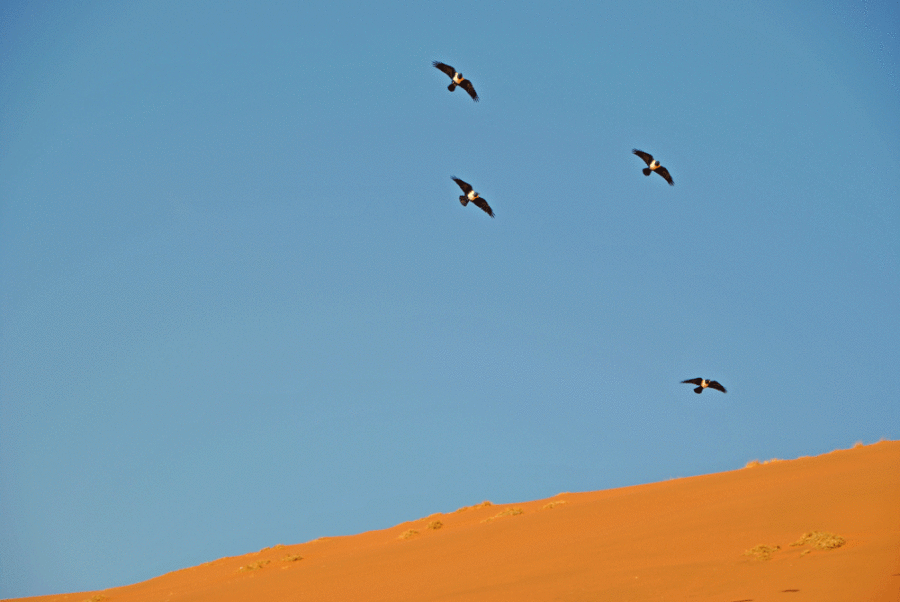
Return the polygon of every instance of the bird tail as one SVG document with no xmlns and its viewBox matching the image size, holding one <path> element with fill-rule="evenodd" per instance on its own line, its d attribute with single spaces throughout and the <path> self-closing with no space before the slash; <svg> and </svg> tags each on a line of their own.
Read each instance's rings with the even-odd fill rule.
<svg viewBox="0 0 900 602">
<path fill-rule="evenodd" d="M 459 197 L 460 202 L 464 207 L 468 204 L 469 200 L 466 195 L 463 195 Z"/>
<path fill-rule="evenodd" d="M 648 167 L 642 170 L 644 175 L 648 177 L 651 173 L 651 169 Z"/>
<path fill-rule="evenodd" d="M 448 86 L 448 90 L 452 92 L 453 91 L 454 91 L 457 86 L 457 84 L 456 83 L 452 83 Z"/>
<path fill-rule="evenodd" d="M 694 389 L 694 392 L 698 394 L 702 393 L 703 389 L 704 388 L 699 386 Z"/>
</svg>

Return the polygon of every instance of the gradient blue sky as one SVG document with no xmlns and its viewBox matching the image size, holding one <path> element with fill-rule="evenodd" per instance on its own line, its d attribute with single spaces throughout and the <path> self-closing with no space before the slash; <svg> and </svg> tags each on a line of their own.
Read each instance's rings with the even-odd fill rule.
<svg viewBox="0 0 900 602">
<path fill-rule="evenodd" d="M 0 9 L 0 598 L 108 588 L 262 547 L 376 529 L 482 501 L 511 502 L 740 468 L 752 459 L 789 458 L 900 436 L 900 81 L 897 1 L 753 2 L 372 2 L 10 2 Z M 497 219 L 460 204 L 452 174 L 469 181 L 491 203 Z M 473 80 L 482 100 L 475 104 L 430 64 L 444 60 Z M 653 153 L 670 169 L 676 185 L 643 175 L 634 147 Z M 696 396 L 681 379 L 715 377 L 730 390 Z"/>
</svg>

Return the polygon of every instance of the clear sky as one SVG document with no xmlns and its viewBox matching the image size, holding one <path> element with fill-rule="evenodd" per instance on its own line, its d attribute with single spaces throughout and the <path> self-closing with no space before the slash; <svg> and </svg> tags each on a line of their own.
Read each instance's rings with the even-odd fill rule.
<svg viewBox="0 0 900 602">
<path fill-rule="evenodd" d="M 900 39 L 897 1 L 483 2 L 25 2 L 10 0 L 0 8 L 0 598 L 108 588 L 262 547 L 377 529 L 488 499 L 499 504 L 740 468 L 752 459 L 791 458 L 900 436 Z M 497 219 L 459 203 L 454 175 L 471 183 L 492 205 Z M 473 81 L 482 101 L 475 103 L 430 64 L 435 59 L 451 64 Z M 670 170 L 676 185 L 643 174 L 632 147 L 652 153 Z M 714 377 L 729 389 L 696 395 L 680 380 Z"/>
</svg>

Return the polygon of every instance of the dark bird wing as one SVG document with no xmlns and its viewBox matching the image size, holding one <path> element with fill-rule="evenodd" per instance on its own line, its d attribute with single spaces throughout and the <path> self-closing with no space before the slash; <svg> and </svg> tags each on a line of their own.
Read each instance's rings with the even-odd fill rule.
<svg viewBox="0 0 900 602">
<path fill-rule="evenodd" d="M 660 166 L 654 171 L 658 174 L 664 178 L 670 185 L 674 186 L 674 182 L 671 176 L 668 171 L 665 167 Z"/>
<path fill-rule="evenodd" d="M 443 72 L 452 79 L 456 72 L 454 68 L 448 65 L 438 61 L 433 61 L 433 66 Z"/>
<path fill-rule="evenodd" d="M 451 178 L 456 182 L 467 196 L 473 189 L 471 185 L 460 179 L 456 177 Z"/>
<path fill-rule="evenodd" d="M 479 100 L 478 96 L 470 80 L 464 79 L 459 85 L 467 92 L 474 101 L 478 102 Z"/>
<path fill-rule="evenodd" d="M 727 392 L 725 388 L 719 383 L 718 382 L 713 380 L 708 384 L 709 388 L 715 389 L 725 393 Z"/>
<path fill-rule="evenodd" d="M 635 149 L 633 149 L 633 153 L 641 158 L 649 166 L 653 160 L 653 156 L 648 153 Z"/>
<path fill-rule="evenodd" d="M 703 379 L 701 378 L 693 378 L 695 379 L 691 379 L 683 381 L 681 382 L 684 384 L 688 384 L 701 385 Z"/>
<path fill-rule="evenodd" d="M 493 218 L 495 217 L 493 211 L 485 200 L 480 197 L 478 197 L 470 201 L 485 212 Z"/>
</svg>

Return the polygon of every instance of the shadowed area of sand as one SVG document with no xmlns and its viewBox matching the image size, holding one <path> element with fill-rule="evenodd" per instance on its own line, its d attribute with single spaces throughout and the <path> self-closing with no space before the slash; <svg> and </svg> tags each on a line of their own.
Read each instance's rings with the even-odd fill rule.
<svg viewBox="0 0 900 602">
<path fill-rule="evenodd" d="M 266 549 L 239 557 L 225 558 L 132 585 L 100 591 L 21 599 L 48 602 L 99 600 L 114 602 L 217 602 L 257 600 L 328 601 L 509 601 L 688 600 L 726 602 L 900 600 L 900 442 L 883 442 L 813 457 L 769 462 L 729 472 L 597 492 L 566 493 L 544 500 L 513 504 L 482 504 L 397 525 L 389 529 Z"/>
</svg>

